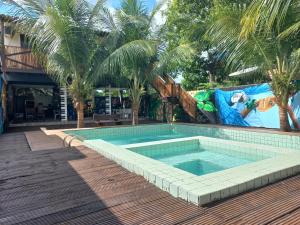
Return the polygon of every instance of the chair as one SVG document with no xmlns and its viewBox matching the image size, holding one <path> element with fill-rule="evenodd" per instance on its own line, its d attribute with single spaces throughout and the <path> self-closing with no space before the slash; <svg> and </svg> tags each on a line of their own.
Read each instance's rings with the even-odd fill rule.
<svg viewBox="0 0 300 225">
<path fill-rule="evenodd" d="M 44 103 L 38 103 L 37 110 L 37 119 L 40 119 L 45 120 L 45 110 L 43 104 Z"/>
<path fill-rule="evenodd" d="M 30 100 L 26 100 L 25 103 L 25 116 L 26 120 L 34 120 L 35 116 L 35 114 L 34 101 Z"/>
<path fill-rule="evenodd" d="M 24 113 L 15 113 L 14 118 L 14 122 L 23 122 L 24 118 Z"/>
<path fill-rule="evenodd" d="M 57 120 L 58 117 L 59 119 L 61 115 L 60 110 L 53 110 L 54 118 L 54 120 Z"/>
<path fill-rule="evenodd" d="M 113 114 L 113 115 L 100 114 L 94 113 L 93 116 L 93 120 L 98 126 L 101 125 L 106 122 L 112 122 L 119 123 L 121 118 L 120 119 L 120 115 Z"/>
</svg>

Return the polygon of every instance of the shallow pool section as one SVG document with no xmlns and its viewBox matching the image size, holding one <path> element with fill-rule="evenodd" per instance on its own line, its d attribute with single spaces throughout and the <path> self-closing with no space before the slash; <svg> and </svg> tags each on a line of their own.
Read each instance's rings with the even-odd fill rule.
<svg viewBox="0 0 300 225">
<path fill-rule="evenodd" d="M 118 145 L 123 145 L 148 142 L 196 136 L 203 136 L 252 144 L 256 144 L 284 148 L 290 148 L 300 150 L 300 135 L 292 134 L 284 135 L 283 133 L 271 131 L 269 132 L 265 130 L 261 131 L 255 131 L 252 129 L 243 128 L 243 129 L 238 128 L 216 127 L 194 124 L 157 124 L 153 125 L 125 126 L 121 126 L 109 128 L 104 128 L 84 129 L 63 131 L 67 134 L 76 136 L 82 140 L 103 140 Z"/>
<path fill-rule="evenodd" d="M 181 132 L 180 129 L 176 129 L 172 125 L 166 124 L 160 124 L 156 125 L 145 125 L 133 127 L 126 127 L 104 128 L 89 129 L 81 130 L 77 130 L 65 131 L 65 133 L 77 136 L 84 140 L 95 140 L 100 139 L 111 143 L 117 145 L 125 145 L 129 144 L 150 142 L 157 141 L 187 137 L 196 136 L 197 134 L 193 134 L 186 132 Z"/>
<path fill-rule="evenodd" d="M 267 154 L 259 153 L 256 151 L 253 152 L 251 148 L 245 149 L 241 149 L 237 146 L 231 146 L 229 150 L 227 146 L 220 146 L 218 141 L 200 144 L 200 140 L 194 140 L 174 142 L 162 144 L 158 144 L 129 148 L 130 150 L 147 157 L 154 159 L 171 166 L 199 176 L 220 171 L 254 162 L 274 156 L 276 154 Z"/>
</svg>

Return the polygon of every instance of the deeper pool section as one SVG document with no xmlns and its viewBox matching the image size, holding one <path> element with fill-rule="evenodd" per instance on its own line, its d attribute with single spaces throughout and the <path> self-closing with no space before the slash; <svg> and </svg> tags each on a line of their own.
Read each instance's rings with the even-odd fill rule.
<svg viewBox="0 0 300 225">
<path fill-rule="evenodd" d="M 150 125 L 88 129 L 70 130 L 62 131 L 61 137 L 66 138 L 70 135 L 79 139 L 81 143 L 91 148 L 130 171 L 142 176 L 147 180 L 163 190 L 168 192 L 172 195 L 196 204 L 201 205 L 225 198 L 275 182 L 300 172 L 300 135 L 285 135 L 274 132 L 257 132 L 250 130 L 205 126 L 193 124 L 156 124 Z"/>
</svg>

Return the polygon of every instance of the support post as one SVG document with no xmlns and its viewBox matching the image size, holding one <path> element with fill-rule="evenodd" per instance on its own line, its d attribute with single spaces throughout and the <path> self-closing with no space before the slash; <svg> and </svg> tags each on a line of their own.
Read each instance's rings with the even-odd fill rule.
<svg viewBox="0 0 300 225">
<path fill-rule="evenodd" d="M 1 18 L 0 24 L 1 34 L 0 38 L 1 54 L 1 69 L 4 74 L 6 72 L 6 68 L 5 51 L 5 38 L 4 34 L 5 36 L 4 20 L 2 19 Z"/>
<path fill-rule="evenodd" d="M 0 23 L 1 34 L 0 38 L 1 54 L 1 69 L 3 74 L 5 75 L 6 71 L 5 51 L 5 46 L 4 31 L 5 33 L 4 26 L 4 21 L 2 17 Z M 3 84 L 1 96 L 2 98 L 3 118 L 4 122 L 7 120 L 7 84 L 5 80 L 3 80 Z"/>
<path fill-rule="evenodd" d="M 61 89 L 60 87 L 60 91 L 61 107 L 61 121 L 66 122 L 68 120 L 67 107 L 67 89 L 66 87 L 62 87 Z"/>
</svg>

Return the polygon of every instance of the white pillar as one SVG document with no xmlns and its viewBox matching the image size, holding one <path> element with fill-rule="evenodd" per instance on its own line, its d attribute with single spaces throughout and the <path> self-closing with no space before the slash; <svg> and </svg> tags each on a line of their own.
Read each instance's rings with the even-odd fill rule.
<svg viewBox="0 0 300 225">
<path fill-rule="evenodd" d="M 112 96 L 111 91 L 111 87 L 109 84 L 108 90 L 108 94 L 105 90 L 106 99 L 105 97 L 106 101 L 106 114 L 111 115 L 112 113 L 111 100 Z"/>
<path fill-rule="evenodd" d="M 61 121 L 66 121 L 68 120 L 67 109 L 67 88 L 65 87 L 61 88 L 60 87 L 60 91 L 61 107 Z"/>
</svg>

